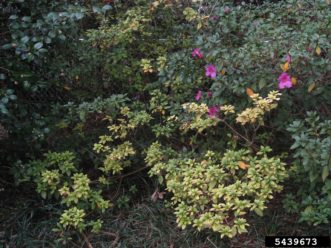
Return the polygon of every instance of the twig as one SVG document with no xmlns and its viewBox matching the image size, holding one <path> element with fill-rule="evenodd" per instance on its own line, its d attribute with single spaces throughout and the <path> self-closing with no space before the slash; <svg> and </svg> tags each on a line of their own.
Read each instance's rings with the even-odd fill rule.
<svg viewBox="0 0 331 248">
<path fill-rule="evenodd" d="M 118 233 L 114 233 L 103 231 L 102 232 L 103 234 L 113 237 L 116 239 L 118 238 Z"/>
<path fill-rule="evenodd" d="M 254 151 L 258 151 L 258 150 L 257 146 L 252 142 L 254 141 L 251 141 L 247 138 L 241 134 L 236 130 L 229 124 L 225 121 L 226 120 L 221 119 L 221 123 L 222 121 L 227 127 L 231 129 L 231 131 L 235 133 L 237 135 L 243 139 L 247 142 L 250 147 L 251 145 Z"/>
<path fill-rule="evenodd" d="M 110 248 L 116 247 L 115 246 L 118 242 L 119 238 L 119 234 L 117 233 L 112 233 L 103 231 L 102 233 L 115 238 L 113 242 L 110 246 Z"/>
<path fill-rule="evenodd" d="M 209 238 L 208 236 L 207 239 L 215 248 L 219 248 L 215 245 L 216 244 L 212 242 Z"/>
<path fill-rule="evenodd" d="M 110 180 L 117 179 L 121 179 L 121 180 L 126 177 L 139 172 L 144 170 L 148 168 L 150 166 L 147 166 L 143 167 L 129 173 L 122 175 L 115 176 L 107 178 Z M 90 183 L 95 184 L 99 181 L 93 181 Z"/>
<path fill-rule="evenodd" d="M 8 72 L 12 71 L 8 69 L 0 66 L 0 69 L 4 70 Z"/>
<path fill-rule="evenodd" d="M 85 243 L 86 243 L 88 248 L 93 248 L 92 244 L 90 243 L 87 237 L 83 232 L 82 235 L 84 239 Z"/>
<path fill-rule="evenodd" d="M 111 199 L 112 202 L 117 196 L 119 192 L 123 179 L 124 178 L 120 178 L 120 180 L 117 188 L 115 193 Z"/>
<path fill-rule="evenodd" d="M 121 179 L 123 178 L 139 172 L 148 168 L 150 166 L 145 166 L 143 167 L 138 169 L 132 172 L 122 175 L 115 176 L 113 177 L 108 178 L 110 179 L 116 179 L 121 178 Z"/>
</svg>

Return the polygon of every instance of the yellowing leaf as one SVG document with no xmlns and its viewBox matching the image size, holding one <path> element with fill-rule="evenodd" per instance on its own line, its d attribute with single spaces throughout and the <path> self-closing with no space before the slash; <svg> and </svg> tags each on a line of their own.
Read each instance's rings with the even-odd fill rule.
<svg viewBox="0 0 331 248">
<path fill-rule="evenodd" d="M 316 83 L 312 83 L 308 88 L 308 93 L 311 93 L 314 89 L 316 87 Z"/>
<path fill-rule="evenodd" d="M 200 30 L 202 27 L 202 23 L 200 21 L 197 26 L 197 30 Z"/>
<path fill-rule="evenodd" d="M 251 97 L 254 93 L 255 94 L 253 90 L 250 88 L 246 88 L 246 94 Z"/>
<path fill-rule="evenodd" d="M 226 72 L 225 69 L 222 69 L 221 71 L 221 75 L 225 75 Z"/>
<path fill-rule="evenodd" d="M 322 52 L 320 47 L 318 46 L 317 45 L 315 52 L 316 50 L 316 54 L 319 56 L 321 53 Z"/>
<path fill-rule="evenodd" d="M 295 86 L 297 83 L 297 78 L 293 77 L 291 79 L 292 84 Z"/>
<path fill-rule="evenodd" d="M 65 90 L 70 91 L 71 89 L 72 88 L 67 85 L 64 85 L 63 87 Z"/>
<path fill-rule="evenodd" d="M 313 209 L 313 207 L 311 206 L 309 206 L 305 208 L 304 212 L 307 213 L 311 212 Z"/>
<path fill-rule="evenodd" d="M 249 166 L 249 165 L 242 161 L 238 161 L 238 165 L 241 169 L 246 170 Z"/>
<path fill-rule="evenodd" d="M 289 69 L 289 62 L 287 62 L 283 65 L 280 65 L 280 66 L 283 71 L 283 72 L 287 72 Z"/>
<path fill-rule="evenodd" d="M 329 174 L 329 170 L 328 166 L 324 166 L 322 172 L 322 178 L 323 182 L 324 182 L 326 178 L 327 178 Z"/>
</svg>

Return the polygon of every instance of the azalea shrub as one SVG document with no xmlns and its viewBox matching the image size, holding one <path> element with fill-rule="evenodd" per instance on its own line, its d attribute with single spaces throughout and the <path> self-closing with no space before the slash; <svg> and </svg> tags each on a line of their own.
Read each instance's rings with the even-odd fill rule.
<svg viewBox="0 0 331 248">
<path fill-rule="evenodd" d="M 279 192 L 282 188 L 281 184 L 287 176 L 286 165 L 278 157 L 270 157 L 266 154 L 272 151 L 270 147 L 257 147 L 252 138 L 256 133 L 259 125 L 263 125 L 264 115 L 277 107 L 280 93 L 273 90 L 265 99 L 257 94 L 252 94 L 251 98 L 254 106 L 237 113 L 233 105 L 214 106 L 209 107 L 204 103 L 186 103 L 182 106 L 185 112 L 180 116 L 172 118 L 181 134 L 180 138 L 181 144 L 175 143 L 170 139 L 162 144 L 158 142 L 153 143 L 148 149 L 145 161 L 151 168 L 149 174 L 158 177 L 160 183 L 166 185 L 166 190 L 172 193 L 171 202 L 174 209 L 178 225 L 183 228 L 191 225 L 199 230 L 208 229 L 220 233 L 221 237 L 233 237 L 237 234 L 247 232 L 247 224 L 246 216 L 250 211 L 254 211 L 261 216 L 268 200 L 272 199 L 275 192 Z M 242 126 L 249 124 L 255 127 L 255 131 L 251 135 L 245 134 L 229 123 L 234 119 Z M 229 137 L 218 137 L 228 141 L 227 145 L 223 144 L 214 139 L 222 132 Z M 210 76 L 207 67 L 205 76 Z M 195 99 L 201 98 L 199 92 Z"/>
<path fill-rule="evenodd" d="M 330 24 L 325 17 L 330 17 L 330 1 L 317 1 L 313 4 L 309 1 L 301 1 L 280 1 L 276 3 L 266 3 L 260 6 L 244 5 L 233 5 L 216 1 L 211 2 L 205 5 L 202 12 L 201 6 L 192 6 L 183 13 L 187 16 L 186 20 L 195 30 L 191 37 L 194 43 L 193 47 L 179 51 L 168 56 L 167 64 L 159 75 L 159 80 L 164 86 L 164 91 L 170 92 L 177 102 L 183 103 L 194 100 L 206 105 L 198 107 L 194 105 L 187 106 L 189 110 L 208 111 L 211 116 L 220 115 L 222 107 L 230 112 L 234 111 L 232 103 L 235 103 L 236 109 L 243 111 L 241 115 L 227 121 L 233 128 L 240 124 L 245 124 L 239 129 L 253 138 L 245 141 L 244 144 L 270 145 L 275 153 L 286 157 L 289 162 L 295 160 L 296 168 L 300 173 L 295 176 L 300 183 L 298 187 L 316 189 L 315 193 L 306 190 L 305 197 L 311 201 L 296 201 L 300 209 L 304 210 L 306 206 L 310 206 L 302 216 L 303 221 L 319 223 L 326 222 L 330 220 L 327 208 L 321 206 L 326 206 L 326 201 L 317 209 L 313 207 L 318 205 L 315 194 L 325 197 L 325 186 L 319 183 L 315 184 L 315 178 L 319 178 L 322 173 L 326 182 L 328 177 L 329 160 L 315 158 L 322 164 L 316 172 L 299 160 L 298 147 L 292 152 L 290 148 L 292 143 L 290 130 L 294 132 L 290 127 L 292 122 L 306 119 L 306 111 L 314 110 L 319 118 L 320 125 L 330 119 L 331 92 L 330 75 Z M 268 113 L 262 121 L 255 121 L 252 126 L 245 125 L 250 119 L 255 120 L 259 119 L 260 111 L 248 106 L 247 95 L 254 96 L 255 92 L 262 94 L 278 89 L 282 94 L 277 109 Z M 195 119 L 189 126 L 209 125 L 212 130 L 215 125 L 209 121 Z M 215 142 L 221 146 L 227 143 L 215 137 Z M 306 142 L 315 142 L 313 137 L 307 136 Z M 323 216 L 318 219 L 317 214 L 323 212 Z M 301 135 L 299 130 L 293 136 Z M 255 101 L 258 108 L 261 104 Z M 312 208 L 317 211 L 313 215 Z M 297 141 L 292 147 L 297 147 Z M 307 181 L 307 176 L 312 179 Z M 206 21 L 201 22 L 201 18 Z"/>
<path fill-rule="evenodd" d="M 248 225 L 246 218 L 247 214 L 251 211 L 255 211 L 261 217 L 268 201 L 272 199 L 275 192 L 279 192 L 282 188 L 281 184 L 286 177 L 285 164 L 276 158 L 271 158 L 267 156 L 267 152 L 271 149 L 263 146 L 256 156 L 252 156 L 251 152 L 245 149 L 235 150 L 229 149 L 223 154 L 217 151 L 208 150 L 204 153 L 196 154 L 192 151 L 182 152 L 177 152 L 168 148 L 164 148 L 158 143 L 154 143 L 148 151 L 146 162 L 153 167 L 149 173 L 165 179 L 166 189 L 173 194 L 171 200 L 177 220 L 178 226 L 184 229 L 188 226 L 191 225 L 199 230 L 210 229 L 216 232 L 220 233 L 221 237 L 233 237 L 237 234 L 248 232 L 246 228 Z"/>
</svg>

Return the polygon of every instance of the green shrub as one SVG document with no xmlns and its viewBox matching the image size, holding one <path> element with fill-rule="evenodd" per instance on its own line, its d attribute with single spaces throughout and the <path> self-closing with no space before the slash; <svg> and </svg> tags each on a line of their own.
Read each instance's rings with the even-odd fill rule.
<svg viewBox="0 0 331 248">
<path fill-rule="evenodd" d="M 316 112 L 307 112 L 307 117 L 303 120 L 296 120 L 289 126 L 288 131 L 291 132 L 294 142 L 291 147 L 295 161 L 296 172 L 294 176 L 297 182 L 300 186 L 297 192 L 296 198 L 298 198 L 299 204 L 297 207 L 297 212 L 301 212 L 301 221 L 305 221 L 317 225 L 323 223 L 328 223 L 331 217 L 331 181 L 330 177 L 331 173 L 331 155 L 330 151 L 331 147 L 331 120 L 322 120 Z M 293 197 L 292 202 L 295 200 L 292 193 L 288 198 Z M 285 203 L 289 204 L 289 199 L 286 199 Z M 292 207 L 288 206 L 291 211 Z"/>
<path fill-rule="evenodd" d="M 102 221 L 100 219 L 94 220 L 90 213 L 92 211 L 101 213 L 111 206 L 110 202 L 102 197 L 102 186 L 93 184 L 90 178 L 77 166 L 77 162 L 73 153 L 69 152 L 58 153 L 54 152 L 45 154 L 44 160 L 36 160 L 32 161 L 28 164 L 22 165 L 20 173 L 16 175 L 20 181 L 34 181 L 36 184 L 36 189 L 43 199 L 55 199 L 65 208 L 61 214 L 59 222 L 56 231 L 68 231 L 72 229 L 82 231 L 89 227 L 94 231 L 100 230 Z M 86 220 L 88 214 L 90 215 Z"/>
</svg>

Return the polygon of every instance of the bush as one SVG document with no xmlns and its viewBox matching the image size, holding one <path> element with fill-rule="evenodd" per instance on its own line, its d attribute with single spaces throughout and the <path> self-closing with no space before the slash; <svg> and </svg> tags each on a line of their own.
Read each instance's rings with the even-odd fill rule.
<svg viewBox="0 0 331 248">
<path fill-rule="evenodd" d="M 21 165 L 20 175 L 17 175 L 18 180 L 23 181 L 34 181 L 36 184 L 36 189 L 43 199 L 57 199 L 61 205 L 66 208 L 61 214 L 58 226 L 55 230 L 63 232 L 72 229 L 82 231 L 89 227 L 90 227 L 93 232 L 100 230 L 102 222 L 101 219 L 94 220 L 89 216 L 90 221 L 84 220 L 89 211 L 94 210 L 94 212 L 103 212 L 112 205 L 101 196 L 102 191 L 100 187 L 100 184 L 92 187 L 92 183 L 87 174 L 83 173 L 77 165 L 74 154 L 70 152 L 56 153 L 54 152 L 45 154 L 45 159 L 41 160 L 35 160 L 25 165 Z"/>
<path fill-rule="evenodd" d="M 315 225 L 323 223 L 328 223 L 331 217 L 331 182 L 330 178 L 331 166 L 331 157 L 330 153 L 331 145 L 331 120 L 321 120 L 321 119 L 316 112 L 307 112 L 307 117 L 303 120 L 296 120 L 289 126 L 288 131 L 292 133 L 292 137 L 295 141 L 291 147 L 295 160 L 296 172 L 294 177 L 300 186 L 297 192 L 298 204 L 295 204 L 298 213 L 301 211 L 301 221 L 306 221 Z M 288 204 L 289 198 L 293 198 L 293 194 L 288 196 L 285 202 Z M 294 207 L 289 207 L 290 211 Z M 295 198 L 291 200 L 293 202 Z"/>
</svg>

